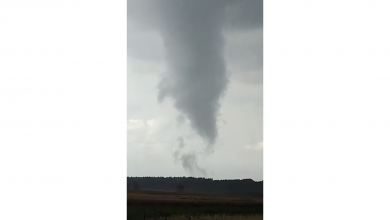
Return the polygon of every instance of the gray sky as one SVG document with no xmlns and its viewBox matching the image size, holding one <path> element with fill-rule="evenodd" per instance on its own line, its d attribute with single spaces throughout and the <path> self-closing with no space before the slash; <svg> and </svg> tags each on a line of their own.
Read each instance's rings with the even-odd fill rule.
<svg viewBox="0 0 390 220">
<path fill-rule="evenodd" d="M 219 0 L 128 0 L 128 58 L 128 93 L 127 126 L 128 176 L 205 176 L 217 179 L 250 178 L 257 180 L 263 180 L 263 49 L 262 0 L 243 0 L 239 1 Z"/>
</svg>

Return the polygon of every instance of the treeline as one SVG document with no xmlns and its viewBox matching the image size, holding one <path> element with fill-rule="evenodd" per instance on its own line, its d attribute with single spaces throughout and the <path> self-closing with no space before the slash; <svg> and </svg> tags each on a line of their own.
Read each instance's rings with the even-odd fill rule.
<svg viewBox="0 0 390 220">
<path fill-rule="evenodd" d="M 127 177 L 127 190 L 140 190 L 163 191 L 174 191 L 194 193 L 217 194 L 229 195 L 252 196 L 259 196 L 263 194 L 263 181 L 254 181 L 251 179 L 219 180 L 214 180 L 210 178 L 179 177 Z"/>
</svg>

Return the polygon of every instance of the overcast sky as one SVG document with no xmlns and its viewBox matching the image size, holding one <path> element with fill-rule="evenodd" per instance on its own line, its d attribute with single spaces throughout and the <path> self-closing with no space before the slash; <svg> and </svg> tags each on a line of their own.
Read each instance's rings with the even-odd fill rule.
<svg viewBox="0 0 390 220">
<path fill-rule="evenodd" d="M 234 179 L 251 178 L 255 180 L 263 180 L 263 18 L 263 0 L 195 0 L 128 0 L 127 45 L 128 74 L 127 139 L 128 176 L 201 176 L 219 179 Z"/>
</svg>

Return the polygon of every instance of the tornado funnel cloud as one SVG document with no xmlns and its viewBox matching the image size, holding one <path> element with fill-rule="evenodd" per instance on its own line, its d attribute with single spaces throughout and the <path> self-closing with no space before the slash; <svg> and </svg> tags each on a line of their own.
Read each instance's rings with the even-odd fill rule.
<svg viewBox="0 0 390 220">
<path fill-rule="evenodd" d="M 222 21 L 223 5 L 204 0 L 189 1 L 187 0 L 171 0 L 164 2 L 162 17 L 161 34 L 165 47 L 167 65 L 169 70 L 159 84 L 159 101 L 163 101 L 168 96 L 173 99 L 175 108 L 189 119 L 191 127 L 211 146 L 214 144 L 218 135 L 217 123 L 220 106 L 220 101 L 227 87 L 228 79 L 225 68 L 224 54 L 223 50 L 224 46 L 223 37 L 221 33 Z"/>
</svg>

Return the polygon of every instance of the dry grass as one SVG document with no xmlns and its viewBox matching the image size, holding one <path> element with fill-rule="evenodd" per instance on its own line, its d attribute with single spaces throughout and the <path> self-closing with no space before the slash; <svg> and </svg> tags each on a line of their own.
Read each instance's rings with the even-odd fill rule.
<svg viewBox="0 0 390 220">
<path fill-rule="evenodd" d="M 253 203 L 257 204 L 262 203 L 262 198 L 245 198 L 226 196 L 207 195 L 191 194 L 161 193 L 161 194 L 157 192 L 153 193 L 149 192 L 127 192 L 127 201 L 149 201 L 154 202 L 152 201 L 159 202 L 182 202 L 186 203 L 190 202 L 205 203 L 244 203 Z"/>
<path fill-rule="evenodd" d="M 254 197 L 250 198 L 246 197 L 228 196 L 186 193 L 158 192 L 136 191 L 128 191 L 127 196 L 127 209 L 128 219 L 134 220 L 137 219 L 142 219 L 145 217 L 149 220 L 161 219 L 165 220 L 164 216 L 167 216 L 166 220 L 189 220 L 188 216 L 192 216 L 190 220 L 262 220 L 263 201 L 262 197 Z"/>
<path fill-rule="evenodd" d="M 226 215 L 217 215 L 213 216 L 208 216 L 192 217 L 191 220 L 263 220 L 263 216 L 261 215 L 255 215 L 251 216 L 241 215 L 232 216 Z M 189 220 L 189 217 L 185 216 L 171 216 L 173 217 L 168 217 L 167 220 Z M 158 220 L 165 220 L 165 218 L 161 218 Z"/>
</svg>

